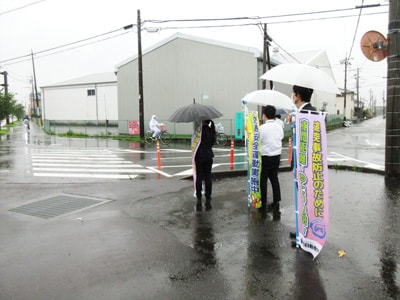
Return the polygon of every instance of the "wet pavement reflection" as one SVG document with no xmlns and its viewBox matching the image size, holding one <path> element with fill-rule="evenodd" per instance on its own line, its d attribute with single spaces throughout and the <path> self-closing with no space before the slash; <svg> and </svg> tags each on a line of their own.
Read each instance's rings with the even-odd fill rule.
<svg viewBox="0 0 400 300">
<path fill-rule="evenodd" d="M 400 299 L 400 288 L 397 283 L 399 280 L 398 276 L 399 272 L 399 259 L 400 253 L 399 249 L 400 241 L 400 232 L 393 227 L 399 228 L 400 210 L 400 182 L 396 180 L 385 180 L 384 201 L 384 214 L 383 219 L 380 252 L 381 250 L 380 259 L 381 267 L 380 272 L 386 293 L 393 299 Z"/>
<path fill-rule="evenodd" d="M 327 243 L 319 256 L 313 260 L 311 255 L 303 250 L 291 247 L 290 232 L 294 230 L 295 219 L 292 189 L 292 174 L 288 172 L 280 172 L 282 194 L 281 217 L 276 219 L 271 211 L 264 214 L 257 210 L 246 207 L 246 178 L 236 177 L 217 180 L 214 184 L 213 210 L 209 212 L 196 212 L 194 208 L 193 187 L 186 188 L 176 193 L 144 200 L 135 206 L 135 215 L 152 223 L 157 222 L 162 228 L 171 232 L 184 244 L 193 245 L 193 249 L 198 256 L 198 260 L 193 263 L 194 277 L 200 274 L 217 277 L 228 286 L 229 293 L 225 299 L 399 299 L 400 274 L 398 267 L 400 260 L 399 249 L 400 227 L 398 223 L 400 208 L 400 195 L 399 186 L 387 187 L 382 175 L 344 171 L 330 170 L 330 199 L 331 215 Z M 156 204 L 161 202 L 168 198 L 168 208 L 164 206 L 165 210 L 159 211 Z M 338 250 L 346 250 L 346 255 L 342 257 L 338 256 Z"/>
<path fill-rule="evenodd" d="M 133 181 L 93 181 L 89 184 L 65 181 L 60 185 L 45 181 L 45 185 L 36 182 L 26 183 L 29 170 L 26 166 L 30 145 L 47 148 L 60 145 L 62 139 L 62 147 L 108 149 L 127 159 L 144 164 L 149 161 L 154 165 L 154 145 L 143 147 L 139 144 L 125 141 L 64 139 L 30 131 L 29 144 L 21 126 L 20 135 L 2 139 L 0 146 L 0 170 L 16 165 L 15 169 L 22 171 L 23 186 L 11 180 L 3 186 L 1 208 L 1 234 L 8 242 L 2 246 L 8 251 L 0 260 L 0 285 L 5 282 L 12 287 L 26 287 L 25 291 L 29 294 L 30 273 L 23 273 L 27 281 L 21 282 L 19 272 L 13 272 L 17 260 L 19 270 L 25 270 L 25 263 L 37 264 L 34 275 L 42 277 L 50 271 L 48 265 L 64 272 L 58 279 L 73 283 L 79 296 L 79 290 L 105 295 L 110 285 L 120 292 L 123 288 L 125 296 L 153 290 L 149 299 L 380 299 L 400 299 L 400 293 L 400 183 L 385 180 L 380 174 L 329 169 L 329 185 L 330 217 L 327 241 L 320 255 L 314 261 L 309 253 L 291 246 L 289 234 L 295 228 L 295 216 L 293 198 L 293 174 L 288 171 L 279 173 L 282 197 L 279 217 L 270 212 L 264 214 L 247 206 L 247 176 L 215 177 L 213 183 L 213 207 L 211 211 L 196 212 L 192 181 L 165 178 L 158 180 L 155 173 Z M 46 222 L 15 216 L 8 210 L 16 204 L 32 200 L 31 192 L 35 193 L 37 198 L 42 198 L 47 191 L 54 193 L 73 193 L 114 200 L 108 204 Z M 65 242 L 58 234 L 66 227 L 71 248 L 85 249 L 84 264 L 87 268 L 91 286 L 86 285 L 88 279 L 76 281 L 77 268 L 72 268 L 61 249 Z M 139 264 L 148 284 L 129 285 L 125 279 L 131 278 Z M 59 252 L 54 257 L 42 255 L 43 246 L 36 244 L 32 246 L 38 233 L 45 237 L 46 251 L 53 254 L 56 248 Z M 176 159 L 169 164 L 180 162 L 185 146 L 174 148 L 163 157 Z M 41 294 L 40 288 L 56 283 L 47 275 L 47 282 L 36 281 L 36 296 Z M 366 160 L 366 153 L 348 144 L 349 153 Z M 94 253 L 103 252 L 107 267 L 99 268 L 98 257 L 91 258 Z M 132 259 L 134 252 L 137 265 L 124 269 L 126 262 Z M 109 259 L 110 249 L 119 249 L 118 259 Z M 91 240 L 97 246 L 90 249 L 81 242 Z M 149 256 L 148 252 L 161 253 L 156 260 Z M 115 273 L 104 277 L 109 266 Z M 86 221 L 77 223 L 75 217 L 81 217 Z M 350 140 L 350 130 L 342 135 Z M 338 257 L 339 250 L 344 250 L 346 255 Z M 138 235 L 137 239 L 130 240 L 133 233 Z M 104 240 L 98 241 L 99 233 Z M 18 228 L 10 232 L 9 228 Z M 92 228 L 86 235 L 87 228 Z"/>
<path fill-rule="evenodd" d="M 193 222 L 193 227 L 194 231 L 193 236 L 194 244 L 194 248 L 199 255 L 199 261 L 202 266 L 206 269 L 215 266 L 217 262 L 216 260 L 215 245 L 215 241 L 213 229 L 212 214 L 199 212 L 194 215 Z"/>
</svg>

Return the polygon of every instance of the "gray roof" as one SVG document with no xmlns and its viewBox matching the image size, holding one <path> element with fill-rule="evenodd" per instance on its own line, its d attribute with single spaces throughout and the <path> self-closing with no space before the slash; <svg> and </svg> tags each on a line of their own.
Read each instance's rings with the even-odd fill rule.
<svg viewBox="0 0 400 300">
<path fill-rule="evenodd" d="M 142 54 L 143 55 L 150 52 L 155 50 L 168 43 L 171 41 L 179 38 L 203 43 L 212 45 L 224 47 L 254 54 L 254 57 L 262 57 L 262 52 L 255 48 L 251 47 L 243 46 L 215 40 L 210 39 L 191 35 L 180 33 L 178 32 L 163 40 L 149 48 L 145 49 Z M 115 66 L 115 72 L 119 68 L 131 62 L 132 61 L 136 60 L 138 55 L 137 54 L 125 60 Z"/>
<path fill-rule="evenodd" d="M 114 72 L 105 72 L 101 73 L 91 74 L 76 78 L 56 83 L 43 86 L 40 88 L 59 87 L 64 86 L 68 86 L 85 85 L 92 84 L 117 83 L 117 78 Z"/>
</svg>

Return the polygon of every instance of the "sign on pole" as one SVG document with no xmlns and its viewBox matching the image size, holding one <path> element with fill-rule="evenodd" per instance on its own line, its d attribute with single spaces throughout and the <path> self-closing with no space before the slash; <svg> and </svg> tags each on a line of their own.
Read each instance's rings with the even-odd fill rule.
<svg viewBox="0 0 400 300">
<path fill-rule="evenodd" d="M 296 118 L 296 129 L 295 134 L 296 144 L 295 190 L 296 222 L 296 245 L 309 252 L 315 257 L 320 253 L 326 241 L 329 219 L 328 169 L 327 156 L 327 145 L 325 121 L 323 114 L 297 113 Z"/>
</svg>

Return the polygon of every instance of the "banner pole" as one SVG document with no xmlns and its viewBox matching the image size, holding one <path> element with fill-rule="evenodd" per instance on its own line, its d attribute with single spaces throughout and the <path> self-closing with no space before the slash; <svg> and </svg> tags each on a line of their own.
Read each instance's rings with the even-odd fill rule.
<svg viewBox="0 0 400 300">
<path fill-rule="evenodd" d="M 293 152 L 294 152 L 292 157 L 293 163 L 294 188 L 294 193 L 295 215 L 295 223 L 296 221 L 295 227 L 296 231 L 295 232 L 295 236 L 296 240 L 294 245 L 298 248 L 300 246 L 299 235 L 298 220 L 299 216 L 298 205 L 298 191 L 297 170 L 297 153 L 296 132 L 296 112 L 293 108 L 292 113 L 292 138 Z"/>
<path fill-rule="evenodd" d="M 245 149 L 247 164 L 247 199 L 248 207 L 250 207 L 250 171 L 248 146 L 248 141 L 247 122 L 247 117 L 248 113 L 247 102 L 246 104 L 243 100 L 242 102 L 244 105 L 244 121 L 245 141 Z"/>
</svg>

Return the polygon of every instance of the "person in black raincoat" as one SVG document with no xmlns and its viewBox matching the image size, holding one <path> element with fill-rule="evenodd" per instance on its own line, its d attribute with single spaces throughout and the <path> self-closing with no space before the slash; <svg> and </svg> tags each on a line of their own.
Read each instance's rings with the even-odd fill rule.
<svg viewBox="0 0 400 300">
<path fill-rule="evenodd" d="M 200 142 L 196 152 L 194 153 L 195 157 L 194 157 L 196 172 L 196 179 L 195 184 L 197 201 L 196 208 L 199 212 L 202 208 L 202 186 L 203 180 L 205 183 L 205 196 L 206 200 L 205 204 L 206 210 L 210 210 L 211 208 L 212 181 L 211 172 L 213 161 L 214 154 L 212 148 L 216 141 L 216 134 L 215 125 L 212 120 L 203 120 L 202 122 L 201 135 Z"/>
</svg>

